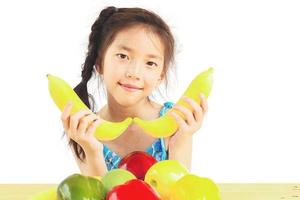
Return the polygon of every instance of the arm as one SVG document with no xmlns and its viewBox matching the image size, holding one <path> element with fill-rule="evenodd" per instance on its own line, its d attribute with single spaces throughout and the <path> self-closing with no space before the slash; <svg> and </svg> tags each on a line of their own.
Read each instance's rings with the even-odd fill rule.
<svg viewBox="0 0 300 200">
<path fill-rule="evenodd" d="M 82 174 L 92 176 L 103 176 L 107 171 L 106 164 L 104 160 L 103 153 L 103 144 L 95 138 L 94 133 L 96 128 L 101 122 L 100 117 L 93 113 L 88 109 L 82 110 L 70 115 L 70 112 L 73 105 L 70 103 L 65 107 L 60 119 L 62 120 L 64 129 L 66 132 L 69 142 L 71 139 L 79 145 L 83 150 L 85 154 L 85 158 L 82 162 L 76 155 L 73 148 L 71 148 L 76 161 Z"/>
<path fill-rule="evenodd" d="M 200 95 L 201 101 L 201 105 L 199 105 L 193 100 L 186 97 L 182 97 L 184 101 L 189 104 L 192 109 L 191 111 L 185 107 L 178 105 L 173 106 L 174 109 L 181 112 L 185 116 L 185 120 L 179 116 L 176 112 L 169 113 L 175 118 L 177 122 L 179 127 L 177 131 L 174 135 L 170 137 L 169 142 L 169 159 L 177 160 L 187 167 L 188 170 L 191 170 L 192 151 L 193 139 L 193 134 L 199 130 L 202 124 L 203 118 L 208 108 L 206 99 L 205 99 L 204 95 Z"/>
<path fill-rule="evenodd" d="M 75 159 L 78 166 L 82 174 L 88 176 L 101 176 L 101 177 L 105 175 L 107 171 L 106 162 L 105 164 L 104 157 L 102 151 L 92 152 L 85 151 L 85 153 L 86 157 L 84 161 L 81 161 L 76 155 L 73 149 L 74 148 L 71 148 Z"/>
<path fill-rule="evenodd" d="M 169 152 L 169 159 L 172 160 L 176 160 L 183 164 L 189 171 L 191 170 L 192 152 L 193 137 L 191 136 L 183 138 L 181 138 L 180 143 L 180 144 L 175 145 L 171 143 L 169 146 L 168 150 Z"/>
</svg>

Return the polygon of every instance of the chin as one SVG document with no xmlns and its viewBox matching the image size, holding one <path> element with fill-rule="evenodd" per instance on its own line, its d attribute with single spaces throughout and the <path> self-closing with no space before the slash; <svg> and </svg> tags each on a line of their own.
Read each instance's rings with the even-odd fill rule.
<svg viewBox="0 0 300 200">
<path fill-rule="evenodd" d="M 125 107 L 130 107 L 138 104 L 141 100 L 141 98 L 137 98 L 136 96 L 126 96 L 128 97 L 123 98 L 125 97 L 119 98 L 115 98 L 116 102 L 121 105 Z"/>
</svg>

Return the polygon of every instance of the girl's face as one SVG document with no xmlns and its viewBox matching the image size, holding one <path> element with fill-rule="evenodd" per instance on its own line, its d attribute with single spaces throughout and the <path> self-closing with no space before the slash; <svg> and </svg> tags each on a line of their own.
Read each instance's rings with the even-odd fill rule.
<svg viewBox="0 0 300 200">
<path fill-rule="evenodd" d="M 142 100 L 151 94 L 153 90 L 157 87 L 163 78 L 162 72 L 164 65 L 164 47 L 159 38 L 152 32 L 141 26 L 133 26 L 133 27 L 120 31 L 116 36 L 114 40 L 105 53 L 103 64 L 103 75 L 104 83 L 106 87 L 108 95 L 108 98 L 112 98 L 121 105 L 128 106 L 136 104 L 138 101 Z"/>
</svg>

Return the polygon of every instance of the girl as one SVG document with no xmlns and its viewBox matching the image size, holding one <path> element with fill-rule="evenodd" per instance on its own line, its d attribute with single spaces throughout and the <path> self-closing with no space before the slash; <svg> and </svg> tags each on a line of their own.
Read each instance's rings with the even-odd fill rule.
<svg viewBox="0 0 300 200">
<path fill-rule="evenodd" d="M 199 94 L 202 102 L 200 106 L 191 99 L 184 97 L 185 101 L 191 105 L 193 112 L 184 107 L 168 102 L 160 105 L 149 98 L 153 90 L 157 88 L 163 81 L 167 81 L 167 74 L 174 58 L 174 40 L 168 25 L 157 15 L 147 10 L 139 8 L 125 8 L 107 7 L 101 11 L 99 16 L 92 26 L 89 38 L 88 50 L 81 74 L 83 80 L 73 89 L 91 110 L 82 110 L 70 116 L 71 102 L 66 106 L 61 116 L 62 123 L 74 156 L 82 174 L 96 176 L 103 176 L 107 171 L 117 167 L 122 157 L 134 151 L 144 151 L 155 157 L 158 161 L 169 159 L 178 160 L 190 170 L 192 153 L 192 135 L 200 128 L 204 115 L 207 111 L 207 102 L 203 95 Z M 96 127 L 100 124 L 102 119 L 114 122 L 122 121 L 128 117 L 138 117 L 145 120 L 152 120 L 165 114 L 172 107 L 180 111 L 187 117 L 185 121 L 174 112 L 169 112 L 178 122 L 179 128 L 175 134 L 168 138 L 154 138 L 148 135 L 136 125 L 131 124 L 121 136 L 111 141 L 99 141 L 93 135 Z M 107 95 L 107 104 L 99 110 L 93 110 L 87 90 L 87 83 L 95 69 L 106 87 Z"/>
</svg>

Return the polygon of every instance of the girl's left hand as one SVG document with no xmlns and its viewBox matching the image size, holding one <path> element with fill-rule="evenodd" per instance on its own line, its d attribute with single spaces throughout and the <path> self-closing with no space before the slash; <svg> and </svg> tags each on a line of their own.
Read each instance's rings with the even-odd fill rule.
<svg viewBox="0 0 300 200">
<path fill-rule="evenodd" d="M 169 143 L 169 147 L 171 145 L 179 144 L 182 140 L 183 143 L 185 139 L 191 137 L 195 132 L 199 130 L 202 124 L 204 116 L 207 112 L 208 108 L 207 101 L 204 95 L 200 93 L 199 97 L 200 96 L 201 101 L 200 105 L 196 103 L 193 99 L 187 97 L 183 97 L 181 98 L 191 106 L 192 110 L 190 110 L 183 106 L 175 104 L 172 108 L 177 110 L 178 111 L 179 111 L 185 116 L 186 120 L 179 116 L 176 112 L 172 111 L 170 113 L 176 120 L 178 124 L 178 129 L 176 133 L 170 137 Z"/>
</svg>

